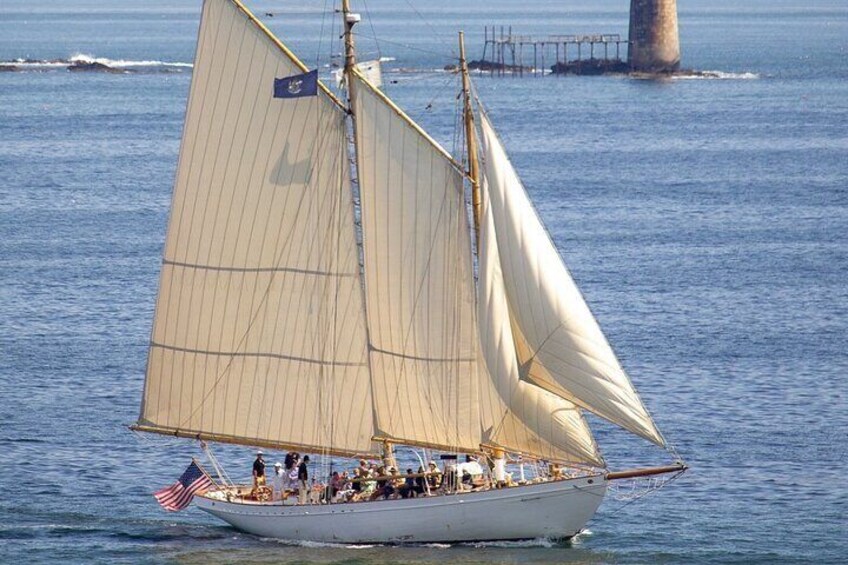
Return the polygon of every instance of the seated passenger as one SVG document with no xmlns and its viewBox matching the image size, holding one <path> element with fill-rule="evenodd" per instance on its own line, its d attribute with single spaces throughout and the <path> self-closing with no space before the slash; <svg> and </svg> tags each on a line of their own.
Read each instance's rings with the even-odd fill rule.
<svg viewBox="0 0 848 565">
<path fill-rule="evenodd" d="M 427 486 L 425 474 L 425 470 L 423 466 L 418 468 L 417 474 L 420 476 L 415 477 L 414 482 L 414 490 L 417 496 L 424 495 L 427 491 Z"/>
<path fill-rule="evenodd" d="M 441 486 L 442 480 L 442 476 L 441 472 L 434 461 L 430 461 L 428 467 L 428 471 L 427 481 L 429 485 L 431 492 L 437 489 Z"/>
<path fill-rule="evenodd" d="M 378 478 L 376 482 L 376 489 L 371 497 L 371 500 L 375 500 L 382 497 L 382 498 L 386 499 L 395 493 L 395 489 L 389 477 L 388 477 L 385 467 L 378 467 L 377 474 Z"/>
<path fill-rule="evenodd" d="M 339 492 L 343 490 L 343 483 L 341 475 L 338 471 L 334 471 L 331 476 L 329 483 L 326 489 L 326 502 L 332 502 Z"/>
<path fill-rule="evenodd" d="M 411 468 L 406 470 L 407 474 L 403 484 L 399 487 L 398 491 L 401 497 L 405 499 L 416 496 L 416 480 L 413 476 L 412 470 Z"/>
</svg>

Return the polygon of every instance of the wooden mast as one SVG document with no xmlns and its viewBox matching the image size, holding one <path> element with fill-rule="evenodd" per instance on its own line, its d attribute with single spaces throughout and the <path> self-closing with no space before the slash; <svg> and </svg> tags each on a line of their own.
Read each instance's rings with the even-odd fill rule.
<svg viewBox="0 0 848 565">
<path fill-rule="evenodd" d="M 459 34 L 460 68 L 462 79 L 462 88 L 464 100 L 464 106 L 463 113 L 468 156 L 468 176 L 471 184 L 474 227 L 475 231 L 478 252 L 479 254 L 480 240 L 481 202 L 476 138 L 470 91 L 470 81 L 465 53 L 464 34 L 461 30 Z"/>
<path fill-rule="evenodd" d="M 359 15 L 351 12 L 349 0 L 342 0 L 342 12 L 344 27 L 345 62 L 344 69 L 348 92 L 351 93 L 351 85 L 350 76 L 355 64 L 355 50 L 354 39 L 352 31 L 354 25 L 359 22 Z"/>
</svg>

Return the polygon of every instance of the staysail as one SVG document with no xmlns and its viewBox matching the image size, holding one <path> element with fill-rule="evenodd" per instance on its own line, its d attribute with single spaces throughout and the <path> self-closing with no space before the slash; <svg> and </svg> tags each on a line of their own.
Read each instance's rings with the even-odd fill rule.
<svg viewBox="0 0 848 565">
<path fill-rule="evenodd" d="M 397 442 L 477 452 L 480 444 L 480 422 L 477 386 L 477 351 L 470 235 L 464 198 L 462 175 L 443 151 L 372 85 L 355 72 L 352 76 L 352 95 L 358 143 L 357 168 L 361 199 L 367 317 L 370 341 L 370 355 L 377 434 Z"/>
<path fill-rule="evenodd" d="M 141 412 L 137 429 L 238 443 L 309 449 L 318 452 L 346 454 L 369 452 L 374 431 L 364 312 L 355 235 L 344 111 L 322 87 L 316 96 L 274 99 L 274 79 L 300 74 L 306 69 L 235 0 L 205 0 L 164 255 Z"/>
<path fill-rule="evenodd" d="M 493 225 L 502 267 L 506 296 L 522 379 L 551 392 L 661 446 L 665 443 L 620 364 L 542 225 L 486 114 L 481 112 L 481 124 L 485 191 L 490 198 Z"/>
<path fill-rule="evenodd" d="M 604 466 L 603 460 L 580 410 L 572 403 L 520 379 L 501 266 L 489 196 L 484 183 L 483 189 L 479 255 L 478 306 L 482 360 L 481 367 L 487 371 L 491 386 L 482 388 L 481 403 L 485 423 L 484 444 L 532 455 L 543 459 Z"/>
</svg>

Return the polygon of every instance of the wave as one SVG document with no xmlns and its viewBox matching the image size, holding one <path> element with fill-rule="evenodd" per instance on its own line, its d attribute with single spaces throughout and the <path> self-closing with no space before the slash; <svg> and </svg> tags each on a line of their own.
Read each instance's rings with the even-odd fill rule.
<svg viewBox="0 0 848 565">
<path fill-rule="evenodd" d="M 290 540 L 274 538 L 259 538 L 263 541 L 276 543 L 288 546 L 295 546 L 314 549 L 327 548 L 356 549 L 369 549 L 380 545 L 382 544 L 353 544 L 326 542 L 319 542 L 299 540 Z"/>
<path fill-rule="evenodd" d="M 556 541 L 549 538 L 536 538 L 536 539 L 517 541 L 499 541 L 463 543 L 458 545 L 468 546 L 476 548 L 504 548 L 508 549 L 525 548 L 552 548 L 560 546 L 563 542 Z"/>
<path fill-rule="evenodd" d="M 193 63 L 152 60 L 139 60 L 113 59 L 81 53 L 77 53 L 66 59 L 26 59 L 22 58 L 0 61 L 0 70 L 9 71 L 40 71 L 63 70 L 94 70 L 118 72 L 179 72 L 193 67 Z"/>
<path fill-rule="evenodd" d="M 120 59 L 116 60 L 105 58 L 100 58 L 85 54 L 77 53 L 68 60 L 72 63 L 80 63 L 84 64 L 97 63 L 114 68 L 162 67 L 185 68 L 193 68 L 193 63 L 177 62 L 173 62 L 154 60 L 128 60 Z"/>
<path fill-rule="evenodd" d="M 744 72 L 738 73 L 713 70 L 705 70 L 703 71 L 693 71 L 689 73 L 683 73 L 671 75 L 674 80 L 753 80 L 761 78 L 761 74 L 750 72 Z"/>
</svg>

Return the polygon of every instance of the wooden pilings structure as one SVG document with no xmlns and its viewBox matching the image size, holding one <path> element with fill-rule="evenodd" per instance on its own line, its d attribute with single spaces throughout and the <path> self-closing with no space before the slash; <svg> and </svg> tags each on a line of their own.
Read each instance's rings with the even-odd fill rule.
<svg viewBox="0 0 848 565">
<path fill-rule="evenodd" d="M 507 27 L 485 26 L 484 47 L 481 60 L 472 62 L 471 66 L 479 70 L 488 71 L 493 75 L 503 76 L 508 73 L 514 76 L 522 76 L 526 73 L 539 77 L 549 71 L 556 73 L 597 74 L 592 70 L 611 71 L 621 71 L 626 65 L 622 57 L 626 55 L 630 43 L 618 34 L 564 35 L 552 35 L 541 37 L 513 34 L 511 26 Z"/>
</svg>

